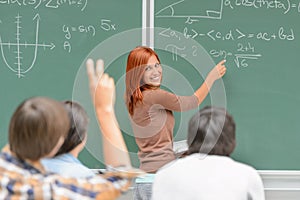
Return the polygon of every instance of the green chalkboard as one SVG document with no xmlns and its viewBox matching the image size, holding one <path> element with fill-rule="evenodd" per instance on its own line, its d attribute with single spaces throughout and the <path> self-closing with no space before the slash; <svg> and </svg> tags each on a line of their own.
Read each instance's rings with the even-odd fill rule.
<svg viewBox="0 0 300 200">
<path fill-rule="evenodd" d="M 175 91 L 179 94 L 189 94 L 201 84 L 208 71 L 220 60 L 226 59 L 227 73 L 222 81 L 218 81 L 212 89 L 211 94 L 200 107 L 209 104 L 226 107 L 234 117 L 237 124 L 237 146 L 232 156 L 237 160 L 250 164 L 260 170 L 300 170 L 300 153 L 299 149 L 300 137 L 300 125 L 299 121 L 300 105 L 299 80 L 300 69 L 298 59 L 300 55 L 300 1 L 264 1 L 208 0 L 167 0 L 165 1 L 155 1 L 154 22 L 154 46 L 159 53 L 162 62 L 167 70 L 177 75 L 176 79 L 164 72 L 165 87 Z M 197 111 L 178 114 L 177 127 L 175 140 L 186 139 L 187 128 L 186 124 L 191 115 Z"/>
<path fill-rule="evenodd" d="M 1 93 L 0 102 L 1 107 L 0 112 L 0 142 L 1 147 L 7 143 L 7 136 L 9 120 L 14 110 L 21 101 L 32 96 L 46 96 L 60 100 L 72 99 L 84 104 L 79 97 L 73 95 L 76 91 L 76 78 L 80 72 L 85 77 L 84 61 L 99 44 L 106 43 L 102 50 L 113 58 L 109 63 L 119 65 L 118 60 L 121 55 L 118 51 L 121 42 L 126 43 L 129 49 L 141 44 L 142 36 L 140 29 L 136 31 L 125 40 L 110 40 L 118 34 L 120 39 L 123 32 L 142 27 L 142 1 L 126 0 L 83 0 L 61 1 L 46 0 L 42 1 L 0 1 L 0 89 Z M 79 156 L 84 163 L 93 168 L 103 167 L 101 158 L 96 157 L 102 154 L 101 140 L 95 141 L 95 144 L 90 144 L 94 134 L 99 135 L 98 127 L 94 123 L 95 119 L 93 110 L 88 112 L 91 119 L 90 138 L 86 150 Z M 84 78 L 82 90 L 86 91 L 85 101 L 90 101 L 88 87 Z M 99 53 L 92 58 L 106 58 Z M 133 36 L 135 43 L 127 43 Z M 91 145 L 97 146 L 97 152 L 92 149 Z M 119 59 L 122 65 L 124 67 L 124 61 Z"/>
</svg>

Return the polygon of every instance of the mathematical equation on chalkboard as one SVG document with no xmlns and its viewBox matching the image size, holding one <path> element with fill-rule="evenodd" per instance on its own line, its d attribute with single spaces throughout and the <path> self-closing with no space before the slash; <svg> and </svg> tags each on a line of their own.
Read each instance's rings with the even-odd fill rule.
<svg viewBox="0 0 300 200">
<path fill-rule="evenodd" d="M 224 5 L 229 7 L 232 9 L 243 6 L 244 7 L 249 7 L 257 9 L 275 9 L 280 10 L 284 13 L 282 14 L 286 14 L 293 10 L 296 10 L 296 12 L 300 13 L 300 2 L 296 3 L 291 0 L 268 0 L 270 1 L 262 0 L 246 0 L 248 1 L 242 0 L 224 0 Z"/>
<path fill-rule="evenodd" d="M 188 38 L 196 39 L 200 37 L 207 39 L 209 39 L 213 41 L 224 40 L 232 41 L 246 39 L 254 39 L 268 41 L 279 39 L 280 40 L 286 40 L 291 41 L 295 39 L 294 30 L 290 28 L 280 27 L 278 30 L 266 32 L 267 31 L 247 32 L 246 32 L 237 27 L 237 28 L 230 30 L 226 32 L 219 30 L 212 29 L 204 33 L 196 30 L 192 28 L 192 29 L 185 27 L 182 32 L 179 32 L 183 34 L 180 34 L 176 33 L 177 31 L 172 30 L 170 26 L 159 33 L 160 36 L 165 37 L 174 37 L 178 39 L 179 40 L 184 39 L 190 39 Z"/>
<path fill-rule="evenodd" d="M 65 40 L 63 46 L 64 50 L 65 50 L 70 53 L 72 48 L 72 45 L 70 41 L 74 34 L 85 34 L 91 37 L 93 37 L 100 31 L 116 31 L 118 26 L 109 19 L 101 19 L 98 25 L 86 24 L 76 25 L 78 26 L 70 25 L 64 25 L 62 26 L 62 30 L 64 33 Z"/>
<path fill-rule="evenodd" d="M 207 51 L 214 58 L 227 59 L 231 57 L 238 68 L 245 68 L 249 66 L 248 60 L 257 60 L 263 56 L 259 49 L 255 45 L 257 41 L 261 41 L 261 44 L 267 44 L 277 41 L 288 42 L 297 40 L 297 35 L 295 29 L 288 24 L 277 25 L 277 28 L 272 28 L 260 30 L 256 25 L 254 30 L 237 25 L 242 24 L 248 20 L 248 22 L 255 18 L 240 20 L 234 28 L 234 23 L 224 29 L 214 26 L 213 20 L 222 21 L 228 12 L 237 13 L 237 9 L 242 8 L 254 10 L 265 9 L 265 11 L 276 11 L 278 15 L 285 16 L 293 12 L 293 16 L 300 16 L 300 2 L 289 0 L 226 0 L 206 1 L 201 3 L 191 0 L 177 0 L 158 8 L 154 15 L 156 21 L 155 25 L 163 28 L 157 33 L 157 37 L 164 38 L 172 38 L 182 42 L 166 44 L 165 49 L 171 52 L 173 61 L 177 61 L 179 56 L 185 58 L 188 56 L 197 56 L 198 48 L 196 45 L 186 46 L 182 40 L 194 40 L 200 43 L 204 41 L 207 43 L 212 42 L 219 42 L 220 46 L 218 49 L 212 48 Z M 206 22 L 210 24 L 210 29 L 201 26 Z M 172 27 L 172 21 L 175 21 L 176 27 Z M 226 49 L 229 44 L 235 48 Z M 164 19 L 167 25 L 161 25 Z"/>
<path fill-rule="evenodd" d="M 47 8 L 54 9 L 58 9 L 62 7 L 62 6 L 66 6 L 78 8 L 82 11 L 85 9 L 88 3 L 88 0 L 1 0 L 0 2 L 0 6 L 3 5 L 15 6 L 22 7 L 31 7 L 34 9 L 38 9 L 42 7 Z"/>
<path fill-rule="evenodd" d="M 224 50 L 217 50 L 213 49 L 208 52 L 212 57 L 217 58 L 227 59 L 229 57 L 233 57 L 235 63 L 238 68 L 243 67 L 247 67 L 250 65 L 245 61 L 250 60 L 257 59 L 263 55 L 255 53 L 255 49 L 251 42 L 241 43 L 245 40 L 250 41 L 250 39 L 255 40 L 259 40 L 269 42 L 272 40 L 276 40 L 289 41 L 295 40 L 295 37 L 293 29 L 288 29 L 281 26 L 278 30 L 266 32 L 262 31 L 248 33 L 238 28 L 226 32 L 218 31 L 213 29 L 208 31 L 204 33 L 200 33 L 193 29 L 190 30 L 186 27 L 184 28 L 182 33 L 175 31 L 168 27 L 159 32 L 159 36 L 162 37 L 169 38 L 173 37 L 179 41 L 184 39 L 188 39 L 203 38 L 204 40 L 219 41 L 217 40 L 228 41 L 238 41 L 236 48 L 236 53 Z M 178 60 L 178 55 L 184 58 L 187 56 L 188 52 L 192 52 L 192 56 L 197 56 L 197 46 L 193 46 L 189 49 L 185 46 L 179 46 L 175 44 L 169 44 L 165 46 L 165 50 L 169 50 L 173 54 L 172 57 L 174 61 Z"/>
<path fill-rule="evenodd" d="M 199 22 L 200 19 L 222 19 L 223 11 L 224 7 L 228 7 L 233 10 L 239 7 L 245 7 L 255 9 L 277 10 L 282 11 L 283 14 L 286 14 L 294 10 L 300 14 L 300 2 L 295 3 L 290 0 L 218 0 L 210 2 L 204 2 L 210 5 L 203 11 L 198 14 L 194 14 L 182 13 L 179 10 L 181 6 L 184 7 L 187 0 L 179 0 L 158 10 L 155 14 L 155 18 L 167 18 L 171 19 L 171 18 L 175 19 L 182 18 L 186 19 L 185 23 L 190 24 L 194 23 Z"/>
<path fill-rule="evenodd" d="M 0 48 L 2 60 L 7 68 L 16 74 L 18 78 L 24 77 L 26 73 L 27 73 L 33 68 L 40 53 L 62 48 L 67 53 L 71 53 L 74 45 L 73 45 L 81 36 L 87 39 L 94 37 L 98 34 L 105 32 L 112 32 L 117 31 L 118 25 L 111 20 L 106 18 L 99 19 L 96 24 L 68 24 L 58 25 L 55 27 L 51 27 L 51 29 L 56 29 L 61 32 L 61 38 L 55 38 L 47 37 L 47 41 L 43 41 L 40 32 L 49 28 L 41 23 L 41 18 L 40 14 L 35 14 L 32 19 L 28 19 L 28 16 L 25 17 L 19 14 L 7 23 L 6 20 L 0 19 Z M 33 6 L 37 8 L 43 5 L 48 9 L 50 8 L 59 9 L 61 5 L 81 7 L 81 11 L 86 7 L 87 1 L 77 0 L 79 1 L 53 1 L 49 0 L 37 1 L 10 1 L 0 1 L 0 5 L 5 3 L 10 5 L 27 6 Z M 1 30 L 7 31 L 6 25 L 14 23 L 15 27 L 11 31 L 11 33 L 16 32 L 5 37 L 2 36 Z M 32 37 L 24 37 L 25 33 L 32 32 L 32 28 L 27 28 L 24 22 L 25 20 L 30 22 L 34 28 L 34 33 Z M 33 54 L 29 57 L 23 52 L 30 52 Z M 63 42 L 58 44 L 53 41 L 56 39 Z M 13 62 L 9 61 L 8 57 L 14 57 Z"/>
</svg>

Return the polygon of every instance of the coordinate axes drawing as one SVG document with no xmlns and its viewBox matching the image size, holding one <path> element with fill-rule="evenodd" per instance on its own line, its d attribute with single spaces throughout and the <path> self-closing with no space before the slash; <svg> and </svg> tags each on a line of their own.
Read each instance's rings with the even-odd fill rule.
<svg viewBox="0 0 300 200">
<path fill-rule="evenodd" d="M 34 42 L 30 43 L 25 42 L 27 41 L 22 42 L 21 40 L 22 20 L 21 22 L 22 16 L 18 15 L 14 18 L 16 18 L 15 24 L 16 24 L 15 42 L 6 42 L 2 41 L 1 33 L 0 36 L 0 46 L 2 58 L 6 66 L 13 72 L 15 72 L 18 78 L 24 77 L 26 73 L 30 71 L 33 67 L 36 61 L 38 53 L 39 48 L 43 46 L 44 50 L 47 48 L 51 50 L 55 48 L 55 45 L 52 43 L 47 44 L 43 43 L 39 43 L 39 30 L 40 18 L 39 14 L 37 14 L 33 17 L 33 21 L 35 21 L 35 35 Z M 22 62 L 24 58 L 22 55 L 24 55 L 23 52 L 27 49 L 24 49 L 28 47 L 34 48 L 32 61 L 26 66 Z M 6 53 L 8 53 L 11 52 L 15 54 L 15 62 L 11 64 L 8 61 Z M 0 20 L 0 24 L 4 22 Z M 7 50 L 9 51 L 4 51 Z"/>
</svg>

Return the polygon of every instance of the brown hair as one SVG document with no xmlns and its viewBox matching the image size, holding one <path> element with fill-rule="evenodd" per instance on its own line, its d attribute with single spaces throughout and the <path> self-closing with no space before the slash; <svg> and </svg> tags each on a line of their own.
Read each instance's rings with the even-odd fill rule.
<svg viewBox="0 0 300 200">
<path fill-rule="evenodd" d="M 198 112 L 191 118 L 189 122 L 188 133 L 188 137 L 187 141 L 189 148 L 187 154 L 199 153 L 214 155 L 229 156 L 233 151 L 235 147 L 235 123 L 232 116 L 228 114 L 225 109 L 215 107 L 207 106 Z"/>
<path fill-rule="evenodd" d="M 66 101 L 64 102 L 63 102 L 66 109 L 67 110 L 70 122 L 70 128 L 67 136 L 63 144 L 57 153 L 56 156 L 62 154 L 70 152 L 72 150 L 77 146 L 82 143 L 83 140 L 87 137 L 88 121 L 88 116 L 86 112 L 82 106 L 78 103 L 70 101 Z"/>
<path fill-rule="evenodd" d="M 142 90 L 143 92 L 143 87 L 141 83 L 142 78 L 145 71 L 146 65 L 151 56 L 156 56 L 157 60 L 160 62 L 158 56 L 155 51 L 148 47 L 143 46 L 139 46 L 134 49 L 130 52 L 127 60 L 126 73 L 126 86 L 125 99 L 127 108 L 130 115 L 133 115 L 134 111 L 134 107 L 138 101 L 142 101 L 143 99 Z"/>
<path fill-rule="evenodd" d="M 19 105 L 15 111 L 10 121 L 9 130 L 9 143 L 11 151 L 15 153 L 18 158 L 23 159 L 28 159 L 34 161 L 36 161 L 49 154 L 57 144 L 61 137 L 65 137 L 68 131 L 69 127 L 69 119 L 66 111 L 61 103 L 49 98 L 41 97 L 35 97 L 26 100 Z"/>
</svg>

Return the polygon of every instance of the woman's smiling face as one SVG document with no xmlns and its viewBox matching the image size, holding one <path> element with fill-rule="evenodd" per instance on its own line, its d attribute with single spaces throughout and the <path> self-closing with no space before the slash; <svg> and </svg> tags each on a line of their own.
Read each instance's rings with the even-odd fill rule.
<svg viewBox="0 0 300 200">
<path fill-rule="evenodd" d="M 156 57 L 156 56 L 152 55 L 149 59 L 142 79 L 144 84 L 150 85 L 153 86 L 160 86 L 162 78 L 162 69 L 160 64 Z"/>
</svg>

